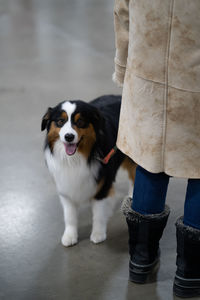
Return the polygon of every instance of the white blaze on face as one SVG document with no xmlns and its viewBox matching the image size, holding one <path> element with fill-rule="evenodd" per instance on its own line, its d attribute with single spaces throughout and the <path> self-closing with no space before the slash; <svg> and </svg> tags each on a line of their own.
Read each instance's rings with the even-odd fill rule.
<svg viewBox="0 0 200 300">
<path fill-rule="evenodd" d="M 61 109 L 63 110 L 67 113 L 68 119 L 67 121 L 61 129 L 59 133 L 61 141 L 65 143 L 66 143 L 65 136 L 67 134 L 73 134 L 75 137 L 73 141 L 73 143 L 77 143 L 78 141 L 78 137 L 77 133 L 72 127 L 72 121 L 71 119 L 72 115 L 76 109 L 76 104 L 71 103 L 68 101 L 66 101 L 66 102 L 62 104 Z"/>
<path fill-rule="evenodd" d="M 76 108 L 76 104 L 68 101 L 67 101 L 62 104 L 61 109 L 65 111 L 67 113 L 68 119 L 67 121 L 61 129 L 59 133 L 61 141 L 64 143 L 66 152 L 69 155 L 73 155 L 76 151 L 78 140 L 78 136 L 77 132 L 73 129 L 72 124 L 72 114 L 75 112 Z M 66 141 L 65 136 L 67 134 L 72 134 L 74 135 L 74 139 L 69 143 Z"/>
</svg>

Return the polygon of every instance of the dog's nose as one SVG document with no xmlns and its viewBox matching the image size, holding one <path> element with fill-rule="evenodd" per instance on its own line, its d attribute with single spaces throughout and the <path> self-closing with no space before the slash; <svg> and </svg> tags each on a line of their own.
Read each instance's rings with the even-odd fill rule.
<svg viewBox="0 0 200 300">
<path fill-rule="evenodd" d="M 66 134 L 65 136 L 65 140 L 68 142 L 72 142 L 73 141 L 75 136 L 72 134 Z"/>
</svg>

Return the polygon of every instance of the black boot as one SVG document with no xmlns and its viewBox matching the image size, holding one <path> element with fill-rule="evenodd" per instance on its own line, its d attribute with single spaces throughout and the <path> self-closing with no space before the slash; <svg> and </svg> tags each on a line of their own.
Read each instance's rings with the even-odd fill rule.
<svg viewBox="0 0 200 300">
<path fill-rule="evenodd" d="M 130 256 L 129 269 L 129 280 L 138 283 L 145 283 L 159 261 L 160 254 L 159 245 L 159 241 L 162 235 L 164 229 L 166 225 L 169 214 L 169 208 L 166 206 L 165 210 L 161 214 L 142 215 L 136 212 L 131 208 L 132 199 L 128 198 L 124 200 L 122 206 L 122 210 L 125 216 L 128 225 L 129 235 L 129 252 Z"/>
<path fill-rule="evenodd" d="M 176 223 L 177 234 L 177 262 L 176 260 L 177 268 L 176 275 L 174 281 L 174 285 L 173 289 L 176 296 L 180 297 L 185 298 L 200 296 L 200 230 L 194 228 L 183 224 L 183 218 L 179 218 Z"/>
</svg>

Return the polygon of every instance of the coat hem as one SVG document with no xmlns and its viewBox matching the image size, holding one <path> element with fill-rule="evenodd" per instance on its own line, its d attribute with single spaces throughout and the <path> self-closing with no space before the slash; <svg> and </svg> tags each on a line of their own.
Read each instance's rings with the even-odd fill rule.
<svg viewBox="0 0 200 300">
<path fill-rule="evenodd" d="M 192 174 L 188 176 L 186 176 L 179 172 L 171 171 L 167 169 L 161 168 L 157 168 L 149 167 L 147 166 L 138 159 L 133 155 L 129 152 L 123 149 L 120 145 L 118 141 L 117 140 L 117 145 L 118 149 L 126 155 L 135 162 L 135 163 L 143 168 L 149 172 L 155 174 L 164 172 L 167 175 L 171 177 L 179 178 L 184 179 L 200 179 L 200 174 L 198 175 L 194 175 Z"/>
</svg>

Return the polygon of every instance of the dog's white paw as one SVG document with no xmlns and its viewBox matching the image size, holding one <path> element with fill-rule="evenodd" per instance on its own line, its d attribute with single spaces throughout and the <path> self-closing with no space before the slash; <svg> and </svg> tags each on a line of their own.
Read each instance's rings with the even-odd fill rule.
<svg viewBox="0 0 200 300">
<path fill-rule="evenodd" d="M 66 229 L 62 237 L 61 241 L 63 246 L 67 247 L 72 246 L 76 244 L 77 244 L 78 240 L 78 236 L 76 230 L 74 230 L 70 228 L 68 229 Z"/>
<path fill-rule="evenodd" d="M 99 243 L 100 243 L 106 240 L 106 233 L 104 232 L 99 231 L 95 231 L 94 233 L 93 231 L 90 237 L 90 241 L 91 241 L 96 244 Z"/>
</svg>

